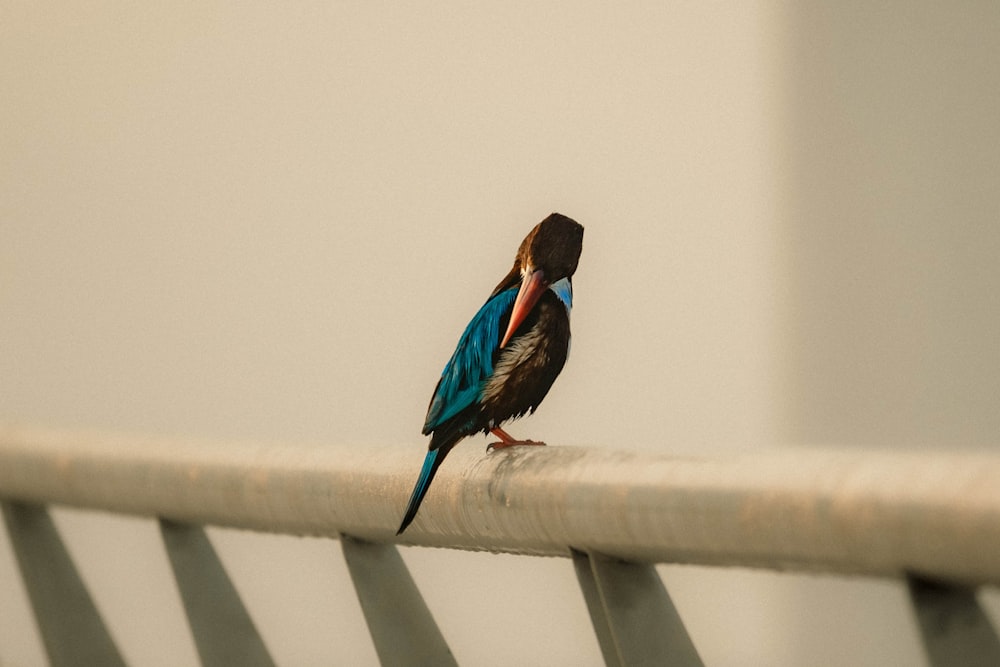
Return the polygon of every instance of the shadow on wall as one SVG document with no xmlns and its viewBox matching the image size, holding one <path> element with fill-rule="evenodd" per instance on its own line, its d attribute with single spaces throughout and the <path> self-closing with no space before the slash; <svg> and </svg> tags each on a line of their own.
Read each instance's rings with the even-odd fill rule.
<svg viewBox="0 0 1000 667">
<path fill-rule="evenodd" d="M 963 3 L 957 6 L 929 3 L 810 3 L 789 5 L 788 108 L 787 253 L 790 289 L 788 331 L 790 439 L 794 442 L 912 446 L 990 445 L 1000 442 L 1000 146 L 1000 3 Z"/>
</svg>

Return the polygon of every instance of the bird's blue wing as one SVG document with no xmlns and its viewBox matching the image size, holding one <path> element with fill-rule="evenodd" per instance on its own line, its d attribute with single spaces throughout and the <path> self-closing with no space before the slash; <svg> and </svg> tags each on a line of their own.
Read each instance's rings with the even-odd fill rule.
<svg viewBox="0 0 1000 667">
<path fill-rule="evenodd" d="M 445 367 L 429 407 L 423 431 L 426 435 L 441 424 L 474 403 L 479 399 L 483 382 L 493 374 L 493 359 L 499 345 L 500 335 L 500 322 L 504 314 L 511 310 L 518 290 L 514 288 L 502 291 L 491 297 L 480 309 L 472 319 L 461 336 L 455 351 Z"/>
</svg>

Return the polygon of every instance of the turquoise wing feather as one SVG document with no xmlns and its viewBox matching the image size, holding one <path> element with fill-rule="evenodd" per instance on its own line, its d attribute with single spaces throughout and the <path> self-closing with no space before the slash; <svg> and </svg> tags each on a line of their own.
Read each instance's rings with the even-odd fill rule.
<svg viewBox="0 0 1000 667">
<path fill-rule="evenodd" d="M 500 324 L 505 314 L 509 315 L 517 293 L 517 288 L 502 291 L 491 297 L 480 309 L 468 324 L 459 341 L 455 351 L 445 367 L 430 403 L 423 430 L 423 434 L 428 434 L 443 423 L 471 405 L 479 401 L 483 384 L 492 375 L 494 358 L 498 349 L 501 335 Z"/>
</svg>

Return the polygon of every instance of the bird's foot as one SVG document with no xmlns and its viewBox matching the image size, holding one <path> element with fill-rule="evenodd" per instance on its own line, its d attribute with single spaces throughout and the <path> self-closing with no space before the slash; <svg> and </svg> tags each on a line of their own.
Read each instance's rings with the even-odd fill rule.
<svg viewBox="0 0 1000 667">
<path fill-rule="evenodd" d="M 546 443 L 541 441 L 525 440 L 518 441 L 518 439 L 510 442 L 505 442 L 501 441 L 497 442 L 489 443 L 487 447 L 487 451 L 502 449 L 514 446 L 546 446 Z"/>
<path fill-rule="evenodd" d="M 544 446 L 547 444 L 541 441 L 525 440 L 517 440 L 499 428 L 493 428 L 490 432 L 500 438 L 499 442 L 490 443 L 487 447 L 487 451 L 506 448 L 513 446 Z"/>
</svg>

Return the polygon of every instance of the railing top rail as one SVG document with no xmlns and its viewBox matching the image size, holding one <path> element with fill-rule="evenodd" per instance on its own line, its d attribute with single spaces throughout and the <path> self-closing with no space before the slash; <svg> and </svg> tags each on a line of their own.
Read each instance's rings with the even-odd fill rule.
<svg viewBox="0 0 1000 667">
<path fill-rule="evenodd" d="M 442 469 L 416 520 L 399 541 L 405 544 L 569 557 L 570 547 L 630 560 L 756 567 L 897 576 L 906 572 L 969 583 L 1000 583 L 1000 456 L 979 452 L 778 449 L 697 459 L 561 446 L 513 448 L 487 454 L 476 443 L 458 447 Z M 363 447 L 213 442 L 193 439 L 144 437 L 0 426 L 0 497 L 279 533 L 337 536 L 342 533 L 373 541 L 392 541 L 423 454 L 420 445 Z"/>
</svg>

